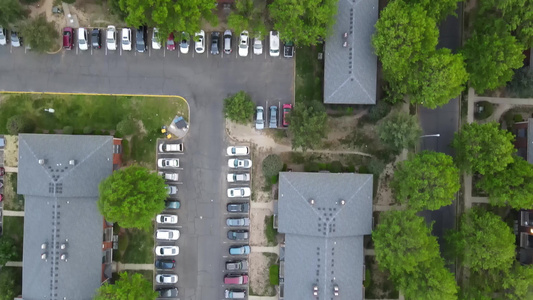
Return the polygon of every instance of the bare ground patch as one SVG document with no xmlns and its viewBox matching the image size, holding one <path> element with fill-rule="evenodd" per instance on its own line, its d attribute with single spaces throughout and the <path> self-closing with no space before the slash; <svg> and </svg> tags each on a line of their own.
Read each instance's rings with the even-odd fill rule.
<svg viewBox="0 0 533 300">
<path fill-rule="evenodd" d="M 4 165 L 8 167 L 18 167 L 18 136 L 8 135 L 5 136 L 5 138 L 4 159 Z"/>
<path fill-rule="evenodd" d="M 268 242 L 265 233 L 265 217 L 273 215 L 271 209 L 259 208 L 252 208 L 250 215 L 250 246 L 268 246 Z"/>
<path fill-rule="evenodd" d="M 250 277 L 249 287 L 249 291 L 250 295 L 267 296 L 275 296 L 276 292 L 275 287 L 270 285 L 269 276 L 269 267 L 277 262 L 278 258 L 277 254 L 267 253 L 251 253 L 249 257 L 250 263 L 249 277 Z"/>
</svg>

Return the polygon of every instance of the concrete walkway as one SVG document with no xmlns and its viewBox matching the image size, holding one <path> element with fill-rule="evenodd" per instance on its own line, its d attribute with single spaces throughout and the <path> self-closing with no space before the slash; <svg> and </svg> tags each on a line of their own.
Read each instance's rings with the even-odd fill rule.
<svg viewBox="0 0 533 300">
<path fill-rule="evenodd" d="M 19 261 L 9 261 L 4 265 L 7 267 L 21 267 L 23 266 L 23 262 Z"/>
<path fill-rule="evenodd" d="M 12 173 L 18 173 L 18 167 L 12 167 L 4 166 L 5 172 Z"/>
<path fill-rule="evenodd" d="M 154 265 L 152 264 L 123 264 L 119 262 L 117 262 L 116 265 L 116 270 L 117 272 L 127 270 L 149 270 L 153 271 L 154 269 Z"/>
<path fill-rule="evenodd" d="M 250 204 L 252 209 L 268 209 L 272 211 L 274 211 L 274 201 L 264 202 L 259 202 L 251 201 Z"/>
<path fill-rule="evenodd" d="M 24 211 L 19 211 L 7 210 L 3 210 L 3 215 L 5 216 L 9 216 L 24 217 Z"/>
<path fill-rule="evenodd" d="M 279 257 L 279 246 L 266 247 L 258 246 L 251 246 L 251 252 L 256 253 L 265 252 L 274 253 L 278 255 Z"/>
<path fill-rule="evenodd" d="M 248 296 L 248 299 L 251 300 L 277 300 L 279 299 L 278 296 L 273 296 L 269 297 L 265 296 Z"/>
</svg>

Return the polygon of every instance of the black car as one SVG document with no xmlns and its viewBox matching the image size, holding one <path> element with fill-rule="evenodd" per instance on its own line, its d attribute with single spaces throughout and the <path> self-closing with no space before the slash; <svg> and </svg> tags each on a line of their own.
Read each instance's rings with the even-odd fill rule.
<svg viewBox="0 0 533 300">
<path fill-rule="evenodd" d="M 227 210 L 228 212 L 241 213 L 247 213 L 249 210 L 249 204 L 247 203 L 229 203 L 227 206 Z"/>
<path fill-rule="evenodd" d="M 228 239 L 233 240 L 248 240 L 248 231 L 244 230 L 229 230 L 227 234 Z"/>
<path fill-rule="evenodd" d="M 142 26 L 138 28 L 136 32 L 136 51 L 139 52 L 145 52 L 147 49 L 146 45 L 147 35 L 147 31 L 146 26 Z"/>
<path fill-rule="evenodd" d="M 157 290 L 159 294 L 159 298 L 174 298 L 178 296 L 178 289 L 176 288 L 163 288 Z"/>
<path fill-rule="evenodd" d="M 91 44 L 94 49 L 100 49 L 101 47 L 101 39 L 100 30 L 96 28 L 94 28 L 91 32 Z"/>
<path fill-rule="evenodd" d="M 211 50 L 210 50 L 212 55 L 218 55 L 219 53 L 220 36 L 220 32 L 212 32 L 211 35 Z"/>
<path fill-rule="evenodd" d="M 163 259 L 159 259 L 155 261 L 155 265 L 156 269 L 174 269 L 175 267 L 175 260 Z"/>
</svg>

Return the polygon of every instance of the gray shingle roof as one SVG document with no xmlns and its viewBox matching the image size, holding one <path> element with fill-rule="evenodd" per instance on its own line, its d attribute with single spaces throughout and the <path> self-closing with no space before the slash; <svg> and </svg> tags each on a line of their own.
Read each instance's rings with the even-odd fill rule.
<svg viewBox="0 0 533 300">
<path fill-rule="evenodd" d="M 22 295 L 24 299 L 88 299 L 92 299 L 102 280 L 102 264 L 103 218 L 97 209 L 98 183 L 112 173 L 113 138 L 109 136 L 85 136 L 20 134 L 19 141 L 18 193 L 25 196 L 24 240 L 23 257 L 23 286 Z M 42 253 L 47 253 L 46 260 L 41 259 Z M 67 254 L 66 260 L 61 260 L 61 254 Z M 41 249 L 41 244 L 47 244 L 46 249 Z M 61 250 L 61 244 L 66 244 L 66 248 Z M 73 166 L 68 162 L 75 160 Z"/>
<path fill-rule="evenodd" d="M 281 172 L 279 181 L 278 231 L 285 234 L 285 270 L 284 279 L 286 299 L 297 299 L 310 298 L 315 284 L 319 287 L 319 299 L 333 299 L 332 289 L 336 283 L 339 287 L 341 295 L 334 300 L 351 299 L 363 299 L 362 287 L 364 258 L 363 249 L 363 235 L 371 234 L 372 210 L 373 175 L 366 174 L 340 173 L 315 173 Z"/>
<path fill-rule="evenodd" d="M 371 37 L 374 32 L 374 26 L 378 19 L 378 0 L 339 0 L 336 21 L 331 34 L 326 38 L 325 53 L 324 98 L 324 103 L 335 104 L 376 104 L 377 75 L 377 58 L 373 51 L 371 43 Z M 348 32 L 347 47 L 343 47 L 344 39 L 343 34 Z"/>
</svg>

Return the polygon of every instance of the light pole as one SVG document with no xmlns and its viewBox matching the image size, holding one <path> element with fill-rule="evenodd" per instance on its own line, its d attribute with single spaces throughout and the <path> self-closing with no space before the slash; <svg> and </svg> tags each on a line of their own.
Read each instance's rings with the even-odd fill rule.
<svg viewBox="0 0 533 300">
<path fill-rule="evenodd" d="M 430 134 L 428 135 L 424 135 L 420 136 L 420 138 L 431 137 L 440 137 L 440 134 Z"/>
</svg>

